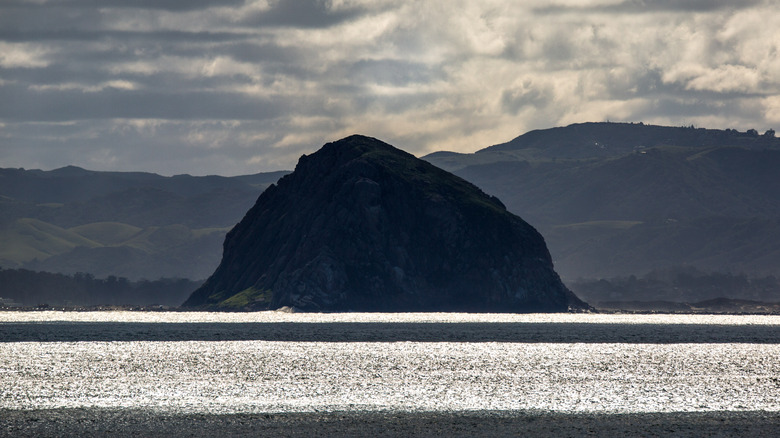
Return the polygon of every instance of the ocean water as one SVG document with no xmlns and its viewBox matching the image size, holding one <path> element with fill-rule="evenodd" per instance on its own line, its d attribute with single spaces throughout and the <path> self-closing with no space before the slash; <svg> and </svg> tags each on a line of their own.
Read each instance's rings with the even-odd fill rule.
<svg viewBox="0 0 780 438">
<path fill-rule="evenodd" d="M 270 312 L 242 313 L 171 312 L 45 312 L 0 312 L 0 409 L 28 410 L 46 408 L 130 408 L 172 413 L 225 413 L 367 411 L 440 412 L 519 410 L 561 412 L 640 413 L 647 412 L 780 411 L 780 316 L 533 314 L 310 314 Z"/>
</svg>

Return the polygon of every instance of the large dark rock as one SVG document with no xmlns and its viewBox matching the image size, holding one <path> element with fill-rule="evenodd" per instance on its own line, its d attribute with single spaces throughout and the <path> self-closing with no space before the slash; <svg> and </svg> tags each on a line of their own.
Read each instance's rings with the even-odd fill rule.
<svg viewBox="0 0 780 438">
<path fill-rule="evenodd" d="M 552 312 L 588 308 L 565 287 L 553 269 L 551 258 L 541 235 L 531 226 L 506 210 L 503 204 L 464 180 L 378 140 L 361 136 L 352 136 L 324 146 L 311 156 L 302 156 L 294 172 L 265 190 L 244 218 L 226 237 L 222 262 L 212 276 L 184 303 L 185 307 L 263 309 L 291 306 L 305 310 L 330 311 L 342 310 L 381 311 L 439 311 Z"/>
</svg>

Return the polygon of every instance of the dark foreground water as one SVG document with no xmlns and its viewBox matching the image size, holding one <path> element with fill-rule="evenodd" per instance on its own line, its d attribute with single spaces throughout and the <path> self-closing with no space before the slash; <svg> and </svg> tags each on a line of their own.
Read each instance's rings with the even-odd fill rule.
<svg viewBox="0 0 780 438">
<path fill-rule="evenodd" d="M 443 435 L 651 435 L 777 436 L 780 424 L 780 320 L 777 316 L 377 314 L 290 314 L 267 312 L 246 314 L 105 312 L 0 312 L 0 433 L 6 436 L 133 435 L 185 436 L 244 435 L 288 436 Z"/>
</svg>

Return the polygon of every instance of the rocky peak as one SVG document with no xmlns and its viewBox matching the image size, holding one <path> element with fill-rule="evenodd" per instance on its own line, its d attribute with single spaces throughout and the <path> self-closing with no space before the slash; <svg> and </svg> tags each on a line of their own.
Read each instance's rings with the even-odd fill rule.
<svg viewBox="0 0 780 438">
<path fill-rule="evenodd" d="M 265 309 L 286 306 L 318 311 L 354 310 L 373 311 L 556 311 L 588 307 L 564 287 L 555 271 L 542 236 L 522 219 L 508 212 L 498 199 L 487 195 L 471 184 L 420 159 L 373 138 L 355 135 L 323 146 L 319 151 L 301 158 L 294 172 L 266 190 L 238 225 L 226 236 L 222 263 L 202 287 L 193 293 L 185 307 Z"/>
</svg>

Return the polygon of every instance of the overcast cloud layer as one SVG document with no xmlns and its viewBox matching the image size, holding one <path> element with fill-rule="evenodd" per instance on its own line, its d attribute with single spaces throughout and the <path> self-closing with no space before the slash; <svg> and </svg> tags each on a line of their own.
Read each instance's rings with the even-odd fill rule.
<svg viewBox="0 0 780 438">
<path fill-rule="evenodd" d="M 513 138 L 529 130 L 590 121 L 631 121 L 667 125 L 766 130 L 780 126 L 780 1 L 674 0 L 385 1 L 367 0 L 3 0 L 0 4 L 0 166 L 50 169 L 70 164 L 97 170 L 144 170 L 170 175 L 179 173 L 232 175 L 293 168 L 299 156 L 352 133 L 374 136 L 418 155 L 437 150 L 472 151 Z"/>
</svg>

